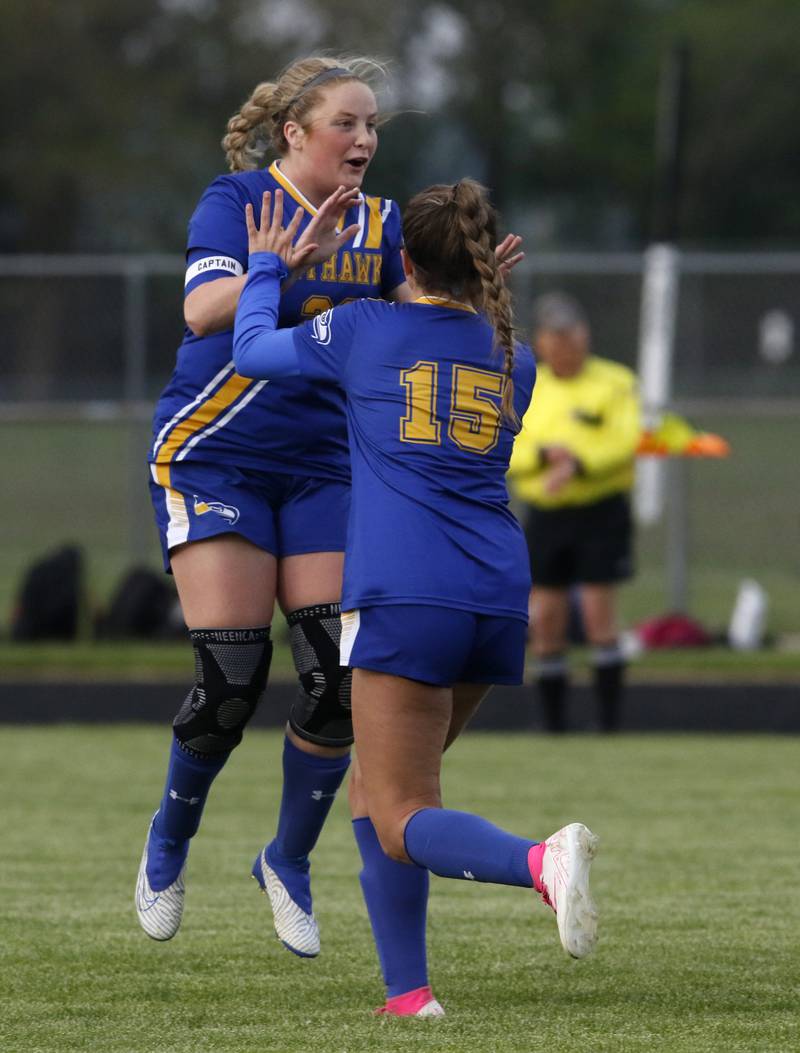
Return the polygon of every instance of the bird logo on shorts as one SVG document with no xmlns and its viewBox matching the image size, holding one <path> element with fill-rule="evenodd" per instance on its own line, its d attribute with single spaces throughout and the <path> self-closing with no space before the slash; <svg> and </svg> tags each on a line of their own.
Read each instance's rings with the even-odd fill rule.
<svg viewBox="0 0 800 1053">
<path fill-rule="evenodd" d="M 232 525 L 236 523 L 240 516 L 239 508 L 216 501 L 207 502 L 194 495 L 194 513 L 199 517 L 212 511 L 225 519 Z"/>
</svg>

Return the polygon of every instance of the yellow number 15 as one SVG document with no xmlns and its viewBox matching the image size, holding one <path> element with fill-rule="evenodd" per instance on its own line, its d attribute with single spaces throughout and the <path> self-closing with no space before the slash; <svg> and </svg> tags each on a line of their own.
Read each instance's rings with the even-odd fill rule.
<svg viewBox="0 0 800 1053">
<path fill-rule="evenodd" d="M 451 401 L 447 429 L 450 439 L 462 450 L 484 454 L 491 450 L 498 443 L 501 415 L 500 403 L 507 377 L 498 373 L 453 364 L 452 369 Z M 441 444 L 441 422 L 436 415 L 439 362 L 421 361 L 414 366 L 400 372 L 400 383 L 406 388 L 406 412 L 400 423 L 400 438 L 403 442 L 433 445 Z"/>
</svg>

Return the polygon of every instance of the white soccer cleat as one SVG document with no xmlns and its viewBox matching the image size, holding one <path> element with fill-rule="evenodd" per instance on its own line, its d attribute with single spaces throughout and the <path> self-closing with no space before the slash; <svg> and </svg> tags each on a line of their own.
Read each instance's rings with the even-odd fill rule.
<svg viewBox="0 0 800 1053">
<path fill-rule="evenodd" d="M 181 869 L 175 881 L 162 891 L 155 891 L 151 888 L 146 872 L 150 831 L 148 832 L 137 878 L 135 904 L 139 922 L 144 932 L 154 940 L 165 941 L 174 937 L 180 926 L 184 907 L 185 893 L 185 863 Z"/>
<path fill-rule="evenodd" d="M 445 1016 L 445 1011 L 439 1002 L 434 997 L 414 1014 L 417 1017 L 441 1017 Z"/>
<path fill-rule="evenodd" d="M 277 936 L 288 950 L 300 957 L 316 957 L 320 952 L 320 939 L 318 926 L 313 913 L 309 914 L 296 904 L 275 871 L 268 864 L 264 850 L 262 850 L 252 867 L 252 873 L 262 890 L 269 898 L 272 909 L 275 931 Z"/>
<path fill-rule="evenodd" d="M 592 952 L 597 940 L 598 912 L 589 892 L 589 873 L 592 860 L 596 854 L 599 838 L 581 823 L 571 823 L 546 839 L 541 871 L 542 899 L 555 910 L 560 939 L 565 951 L 574 958 L 584 958 Z"/>
</svg>

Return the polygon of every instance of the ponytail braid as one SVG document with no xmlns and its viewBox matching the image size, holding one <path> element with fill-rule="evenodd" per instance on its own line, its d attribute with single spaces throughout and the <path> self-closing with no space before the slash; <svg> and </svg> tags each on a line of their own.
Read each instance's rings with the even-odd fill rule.
<svg viewBox="0 0 800 1053">
<path fill-rule="evenodd" d="M 280 114 L 278 108 L 278 85 L 270 82 L 259 83 L 239 111 L 230 118 L 227 124 L 227 132 L 222 141 L 222 145 L 231 173 L 256 169 L 262 163 L 273 136 L 274 124 Z"/>
<path fill-rule="evenodd" d="M 484 312 L 494 331 L 494 346 L 503 350 L 505 379 L 502 398 L 502 417 L 516 429 L 520 422 L 514 408 L 513 370 L 515 349 L 511 297 L 498 266 L 495 252 L 496 238 L 496 214 L 488 199 L 486 189 L 472 179 L 464 179 L 454 186 L 434 185 L 416 195 L 408 204 L 403 215 L 404 240 L 407 253 L 413 263 L 418 283 L 427 290 L 447 293 L 470 301 Z"/>
<path fill-rule="evenodd" d="M 516 426 L 519 422 L 514 406 L 513 372 L 515 348 L 511 297 L 498 265 L 495 252 L 493 216 L 482 186 L 471 180 L 462 180 L 452 188 L 458 226 L 480 282 L 483 309 L 495 332 L 495 346 L 503 350 L 506 380 L 503 390 L 502 407 L 504 417 Z"/>
</svg>

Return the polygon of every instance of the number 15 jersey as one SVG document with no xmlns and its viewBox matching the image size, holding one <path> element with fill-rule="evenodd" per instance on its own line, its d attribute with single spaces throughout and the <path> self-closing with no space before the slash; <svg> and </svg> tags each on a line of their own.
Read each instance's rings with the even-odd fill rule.
<svg viewBox="0 0 800 1053">
<path fill-rule="evenodd" d="M 343 610 L 386 604 L 428 604 L 527 620 L 530 583 L 528 555 L 523 534 L 509 507 L 505 478 L 516 429 L 501 416 L 501 402 L 505 379 L 502 352 L 493 350 L 493 330 L 485 320 L 463 304 L 426 298 L 401 305 L 365 299 L 327 312 L 293 331 L 301 372 L 309 379 L 340 383 L 346 394 L 352 477 L 351 503 L 344 571 Z M 518 344 L 513 375 L 515 411 L 520 419 L 529 405 L 536 374 L 531 349 Z"/>
</svg>

